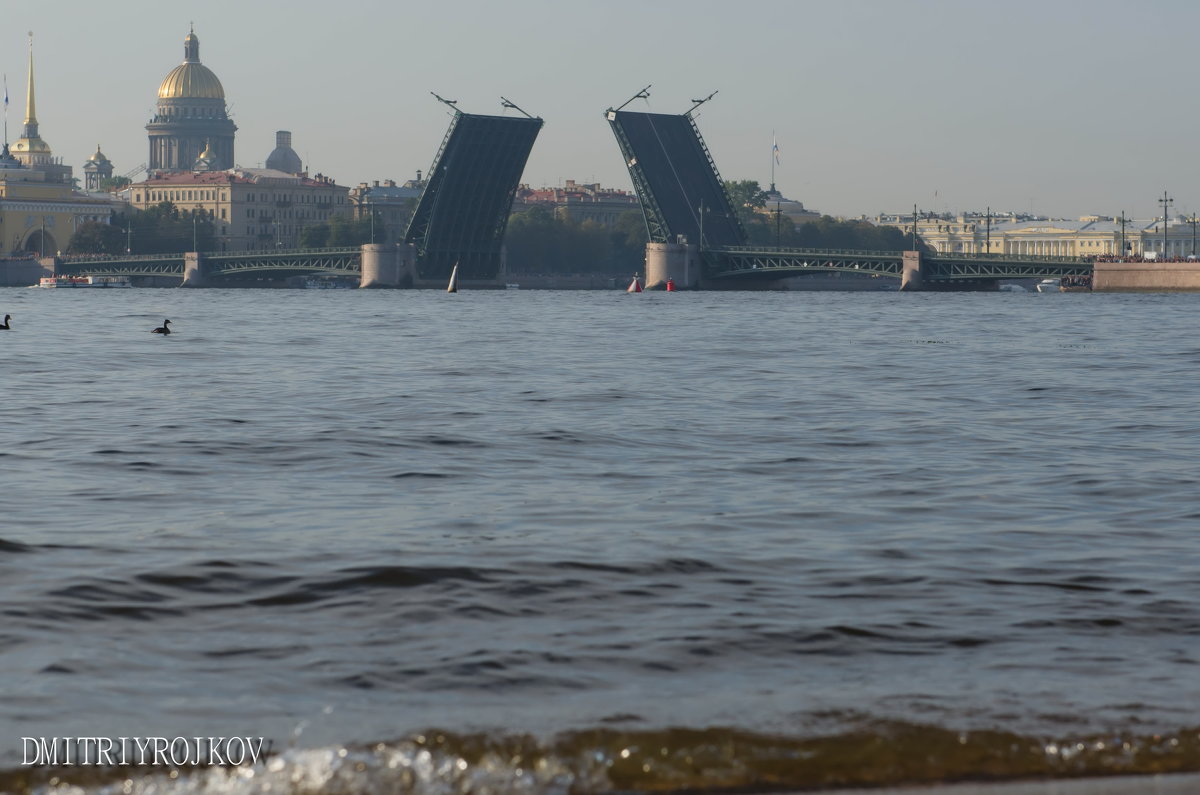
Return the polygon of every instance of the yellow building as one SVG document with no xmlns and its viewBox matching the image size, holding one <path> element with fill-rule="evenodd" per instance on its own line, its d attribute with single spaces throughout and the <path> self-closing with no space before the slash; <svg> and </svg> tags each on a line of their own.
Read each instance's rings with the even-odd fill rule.
<svg viewBox="0 0 1200 795">
<path fill-rule="evenodd" d="M 0 256 L 8 257 L 32 254 L 50 256 L 66 249 L 71 237 L 80 226 L 90 221 L 107 223 L 119 204 L 113 200 L 86 195 L 73 189 L 72 168 L 55 158 L 50 146 L 40 137 L 36 115 L 32 47 L 31 39 L 25 118 L 22 137 L 10 145 L 6 142 L 0 155 Z"/>
</svg>

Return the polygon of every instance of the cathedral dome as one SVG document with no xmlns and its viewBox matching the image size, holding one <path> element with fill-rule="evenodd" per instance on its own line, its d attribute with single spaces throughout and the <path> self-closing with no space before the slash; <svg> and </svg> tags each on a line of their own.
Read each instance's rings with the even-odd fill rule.
<svg viewBox="0 0 1200 795">
<path fill-rule="evenodd" d="M 291 131 L 276 131 L 277 146 L 266 159 L 266 167 L 292 174 L 300 174 L 303 170 L 301 159 L 291 146 Z"/>
<path fill-rule="evenodd" d="M 158 92 L 158 99 L 177 99 L 194 98 L 223 100 L 225 95 L 221 83 L 214 73 L 200 62 L 198 53 L 199 49 L 198 39 L 194 33 L 190 33 L 185 39 L 185 60 L 164 78 Z"/>
</svg>

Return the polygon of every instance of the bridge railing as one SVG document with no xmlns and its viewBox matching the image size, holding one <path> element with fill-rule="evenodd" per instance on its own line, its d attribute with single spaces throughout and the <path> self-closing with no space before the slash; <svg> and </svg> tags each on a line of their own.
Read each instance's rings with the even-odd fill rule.
<svg viewBox="0 0 1200 795">
<path fill-rule="evenodd" d="M 837 259 L 849 257 L 876 257 L 900 260 L 904 254 L 899 251 L 887 251 L 852 249 L 788 248 L 768 246 L 739 245 L 741 246 L 724 246 L 705 249 L 707 251 L 716 253 L 747 254 L 767 254 L 785 257 L 792 256 L 810 256 L 831 259 Z"/>
<path fill-rule="evenodd" d="M 1095 259 L 1091 257 L 1079 256 L 991 253 L 936 252 L 924 258 L 931 260 L 950 260 L 988 262 L 1025 262 L 1075 264 L 1091 263 Z"/>
<path fill-rule="evenodd" d="M 181 252 L 169 252 L 171 253 L 148 254 L 68 254 L 59 256 L 59 260 L 64 263 L 72 263 L 108 262 L 117 261 L 123 262 L 132 261 L 145 261 L 160 260 L 172 258 L 178 258 L 182 259 L 185 255 Z"/>
<path fill-rule="evenodd" d="M 254 259 L 266 257 L 326 256 L 351 254 L 358 255 L 362 249 L 358 246 L 340 247 L 306 248 L 275 248 L 227 252 L 202 252 L 202 256 L 208 259 L 237 259 L 241 258 Z"/>
<path fill-rule="evenodd" d="M 359 246 L 307 248 L 273 248 L 237 251 L 201 252 L 202 256 L 208 259 L 258 258 L 276 256 L 286 257 L 299 256 L 318 256 L 352 254 L 358 254 L 361 250 Z M 182 260 L 185 255 L 182 251 L 154 254 L 111 254 L 63 255 L 59 258 L 63 263 L 124 262 L 153 261 L 178 258 Z"/>
</svg>

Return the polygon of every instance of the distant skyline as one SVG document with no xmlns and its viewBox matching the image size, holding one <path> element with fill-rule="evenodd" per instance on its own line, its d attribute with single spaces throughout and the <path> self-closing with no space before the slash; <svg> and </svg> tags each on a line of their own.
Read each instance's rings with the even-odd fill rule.
<svg viewBox="0 0 1200 795">
<path fill-rule="evenodd" d="M 501 95 L 546 121 L 521 180 L 536 187 L 560 185 L 568 179 L 633 190 L 603 113 L 651 84 L 649 100 L 637 100 L 628 109 L 682 114 L 694 99 L 718 92 L 697 114 L 698 125 L 724 179 L 770 181 L 773 138 L 779 145 L 776 185 L 784 195 L 820 212 L 844 216 L 911 211 L 1012 210 L 1068 218 L 1091 214 L 1155 217 L 1164 189 L 1174 198 L 1175 213 L 1200 212 L 1200 105 L 1190 88 L 1200 69 L 1193 41 L 1200 26 L 1200 4 L 1176 0 L 1149 2 L 1017 0 L 1000 4 L 959 0 L 766 0 L 737 4 L 707 0 L 612 0 L 602 5 L 532 0 L 398 3 L 356 0 L 333 6 L 308 0 L 184 4 L 125 0 L 116 8 L 65 0 L 9 9 L 0 39 L 0 70 L 8 77 L 8 141 L 20 138 L 26 97 L 27 31 L 34 32 L 37 115 L 42 136 L 77 175 L 98 143 L 121 175 L 148 161 L 146 125 L 153 113 L 159 82 L 183 58 L 183 39 L 194 24 L 202 61 L 220 77 L 237 130 L 236 159 L 241 166 L 258 167 L 274 147 L 276 130 L 289 130 L 306 167 L 348 186 L 377 179 L 408 180 L 431 165 L 450 119 L 430 91 L 455 100 L 465 113 L 503 114 Z"/>
</svg>

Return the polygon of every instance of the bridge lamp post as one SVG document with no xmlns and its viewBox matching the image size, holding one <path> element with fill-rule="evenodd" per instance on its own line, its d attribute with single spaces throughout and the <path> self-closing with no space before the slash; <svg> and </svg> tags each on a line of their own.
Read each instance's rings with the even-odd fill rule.
<svg viewBox="0 0 1200 795">
<path fill-rule="evenodd" d="M 1169 206 L 1175 201 L 1167 195 L 1169 194 L 1164 190 L 1163 198 L 1157 200 L 1163 207 L 1163 257 L 1166 258 L 1167 254 L 1168 218 Z"/>
</svg>

